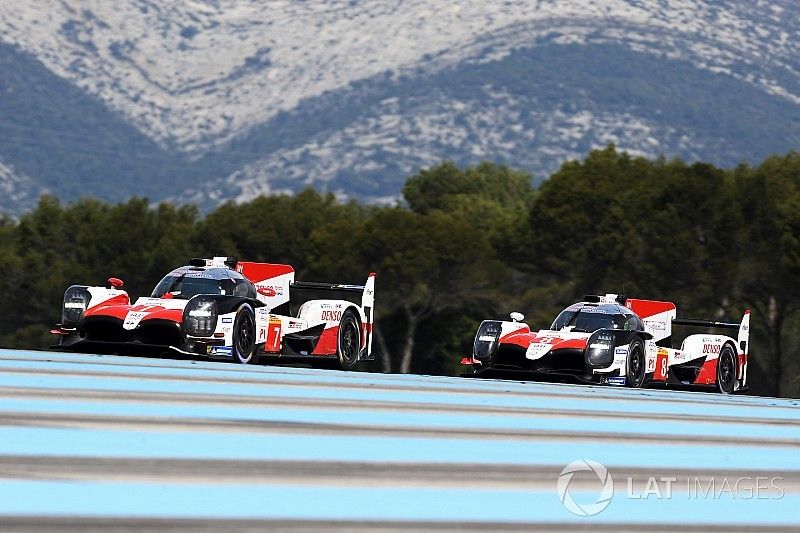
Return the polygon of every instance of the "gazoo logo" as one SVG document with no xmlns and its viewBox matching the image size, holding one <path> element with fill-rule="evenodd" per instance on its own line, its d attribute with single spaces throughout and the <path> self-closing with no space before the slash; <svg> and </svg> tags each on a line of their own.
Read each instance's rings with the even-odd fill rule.
<svg viewBox="0 0 800 533">
<path fill-rule="evenodd" d="M 713 344 L 705 343 L 703 345 L 703 349 L 702 353 L 705 354 L 718 354 L 721 350 L 721 345 L 717 344 Z"/>
<path fill-rule="evenodd" d="M 341 310 L 323 310 L 321 314 L 321 318 L 323 321 L 334 322 L 339 322 L 343 314 Z"/>
</svg>

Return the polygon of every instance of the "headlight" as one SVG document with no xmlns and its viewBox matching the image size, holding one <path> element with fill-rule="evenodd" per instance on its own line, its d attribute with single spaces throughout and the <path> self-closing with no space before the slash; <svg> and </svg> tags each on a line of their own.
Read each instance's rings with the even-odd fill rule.
<svg viewBox="0 0 800 533">
<path fill-rule="evenodd" d="M 590 337 L 587 343 L 586 356 L 587 363 L 591 367 L 606 367 L 612 364 L 614 358 L 615 338 L 614 334 L 606 330 L 598 330 Z"/>
<path fill-rule="evenodd" d="M 498 340 L 501 334 L 502 324 L 497 321 L 484 321 L 480 325 L 474 341 L 473 350 L 473 354 L 474 358 L 483 361 L 491 359 L 498 346 Z"/>
<path fill-rule="evenodd" d="M 194 336 L 200 336 L 204 337 L 211 336 L 214 332 L 216 328 L 218 313 L 216 302 L 214 300 L 202 297 L 193 297 L 187 304 L 183 314 L 183 318 L 184 328 L 187 334 Z"/>
<path fill-rule="evenodd" d="M 65 291 L 62 309 L 61 325 L 65 328 L 76 328 L 84 313 L 91 299 L 91 295 L 85 286 L 71 286 Z"/>
</svg>

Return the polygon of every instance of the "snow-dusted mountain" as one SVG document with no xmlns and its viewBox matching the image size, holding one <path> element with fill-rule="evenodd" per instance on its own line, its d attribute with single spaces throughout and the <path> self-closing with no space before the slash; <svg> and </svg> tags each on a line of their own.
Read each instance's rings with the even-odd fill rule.
<svg viewBox="0 0 800 533">
<path fill-rule="evenodd" d="M 634 153 L 685 157 L 726 164 L 800 147 L 800 5 L 794 0 L 539 0 L 460 0 L 316 0 L 312 2 L 273 0 L 116 0 L 0 2 L 0 158 L 0 185 L 20 198 L 0 201 L 0 208 L 18 210 L 45 188 L 66 198 L 89 194 L 115 200 L 134 194 L 211 204 L 228 197 L 244 200 L 263 192 L 295 189 L 310 184 L 369 199 L 393 197 L 408 174 L 448 157 L 464 164 L 490 159 L 528 170 L 543 178 L 564 160 L 611 141 Z"/>
</svg>

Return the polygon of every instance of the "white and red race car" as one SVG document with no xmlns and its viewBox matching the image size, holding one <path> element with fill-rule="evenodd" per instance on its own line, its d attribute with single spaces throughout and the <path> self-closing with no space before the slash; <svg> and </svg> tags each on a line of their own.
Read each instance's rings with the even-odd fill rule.
<svg viewBox="0 0 800 533">
<path fill-rule="evenodd" d="M 715 387 L 725 394 L 746 389 L 750 310 L 746 311 L 738 324 L 713 321 L 676 318 L 676 305 L 670 302 L 633 299 L 608 294 L 603 296 L 586 296 L 583 301 L 569 306 L 559 314 L 549 329 L 532 332 L 520 313 L 511 313 L 511 321 L 486 320 L 480 324 L 474 342 L 472 356 L 461 359 L 462 364 L 471 366 L 477 375 L 493 370 L 523 371 L 541 375 L 571 378 L 583 382 L 640 387 L 653 383 Z M 737 338 L 709 333 L 691 334 L 684 339 L 679 349 L 672 347 L 672 325 L 694 326 L 711 329 L 734 329 L 738 331 Z"/>
<path fill-rule="evenodd" d="M 174 269 L 159 282 L 149 297 L 141 297 L 132 303 L 120 279 L 110 277 L 108 287 L 73 285 L 65 291 L 61 322 L 51 332 L 59 336 L 58 350 L 93 350 L 112 353 L 131 352 L 159 353 L 168 352 L 230 358 L 239 363 L 250 363 L 262 357 L 299 358 L 309 362 L 328 359 L 337 360 L 341 369 L 354 369 L 358 362 L 372 359 L 372 328 L 374 312 L 374 273 L 370 273 L 364 286 L 300 282 L 294 281 L 294 269 L 289 265 L 238 261 L 232 258 L 217 257 L 210 259 L 192 259 L 190 264 Z"/>
</svg>

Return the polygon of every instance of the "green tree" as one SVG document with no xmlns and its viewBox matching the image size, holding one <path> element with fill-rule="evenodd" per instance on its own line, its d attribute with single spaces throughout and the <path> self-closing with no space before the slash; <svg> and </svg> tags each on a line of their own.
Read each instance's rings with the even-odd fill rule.
<svg viewBox="0 0 800 533">
<path fill-rule="evenodd" d="M 302 276 L 304 266 L 314 250 L 309 238 L 315 229 L 340 219 L 359 218 L 364 208 L 354 203 L 340 203 L 333 194 L 321 194 L 309 188 L 296 195 L 263 196 L 242 204 L 227 203 L 220 206 L 200 222 L 197 232 L 197 248 L 205 255 L 233 255 L 253 261 L 285 263 L 294 265 Z"/>
<path fill-rule="evenodd" d="M 650 161 L 639 157 L 635 158 L 610 146 L 590 153 L 585 160 L 565 163 L 541 188 L 530 213 L 527 255 L 531 268 L 546 276 L 540 283 L 561 291 L 561 302 L 589 293 L 603 291 L 674 300 L 690 311 L 703 310 L 716 312 L 734 287 L 723 274 L 731 270 L 723 258 L 735 239 L 736 217 L 731 183 L 723 171 L 706 164 L 687 165 L 680 161 Z"/>
<path fill-rule="evenodd" d="M 784 345 L 787 334 L 786 326 L 800 309 L 800 185 L 800 154 L 793 152 L 783 157 L 770 157 L 755 169 L 742 164 L 735 171 L 739 203 L 744 222 L 738 234 L 740 245 L 737 261 L 741 297 L 753 310 L 754 333 L 762 335 L 766 345 L 763 350 L 753 349 L 754 361 L 761 368 L 767 383 L 766 392 L 777 395 L 784 393 L 784 388 L 792 383 L 797 391 L 797 381 L 785 369 L 797 365 L 796 361 L 787 361 Z"/>
<path fill-rule="evenodd" d="M 369 218 L 345 231 L 346 223 L 330 224 L 313 233 L 316 267 L 317 271 L 348 272 L 350 277 L 369 270 L 378 272 L 376 296 L 380 317 L 385 317 L 376 330 L 390 329 L 397 332 L 397 342 L 390 343 L 377 339 L 386 352 L 390 345 L 398 347 L 399 355 L 392 366 L 390 357 L 384 361 L 384 369 L 395 368 L 404 373 L 411 371 L 418 339 L 418 330 L 423 323 L 438 313 L 459 309 L 466 302 L 476 299 L 491 282 L 493 255 L 487 239 L 476 233 L 468 223 L 459 218 L 438 210 L 423 215 L 399 207 L 377 209 Z M 385 326 L 388 321 L 394 322 L 391 326 Z"/>
</svg>

